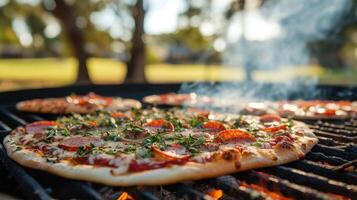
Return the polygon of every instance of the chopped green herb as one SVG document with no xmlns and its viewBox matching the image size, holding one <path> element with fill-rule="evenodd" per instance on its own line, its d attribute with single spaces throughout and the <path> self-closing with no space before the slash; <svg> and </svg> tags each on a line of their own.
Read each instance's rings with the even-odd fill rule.
<svg viewBox="0 0 357 200">
<path fill-rule="evenodd" d="M 174 125 L 175 131 L 176 131 L 180 132 L 184 130 L 183 126 L 180 120 L 176 118 L 172 118 L 168 120 Z"/>
<path fill-rule="evenodd" d="M 201 136 L 199 137 L 195 137 L 191 135 L 190 135 L 186 137 L 181 135 L 180 137 L 178 134 L 177 139 L 177 143 L 183 146 L 190 152 L 193 154 L 195 154 L 199 152 L 199 150 L 198 150 L 201 145 L 205 143 L 205 138 Z"/>
<path fill-rule="evenodd" d="M 70 133 L 67 129 L 63 128 L 57 128 L 57 131 L 60 135 L 65 136 L 69 136 L 70 134 Z"/>
<path fill-rule="evenodd" d="M 162 135 L 156 134 L 158 135 L 154 135 L 147 138 L 143 141 L 143 145 L 147 148 L 151 148 L 151 147 L 154 143 L 158 148 L 162 149 L 162 148 L 166 147 L 166 144 L 164 140 L 161 136 Z"/>
<path fill-rule="evenodd" d="M 294 126 L 294 122 L 292 118 L 289 118 L 287 123 L 287 127 L 290 129 Z"/>
<path fill-rule="evenodd" d="M 104 140 L 109 141 L 119 141 L 120 138 L 116 135 L 112 134 L 110 134 L 106 136 L 105 135 Z"/>
<path fill-rule="evenodd" d="M 259 142 L 252 143 L 252 146 L 259 147 L 259 148 L 263 146 L 262 145 L 260 142 Z"/>
<path fill-rule="evenodd" d="M 115 119 L 112 117 L 108 117 L 110 118 L 106 118 L 99 124 L 102 126 L 109 127 L 107 126 L 111 127 L 115 127 L 114 128 L 118 127 L 118 126 Z"/>
<path fill-rule="evenodd" d="M 47 143 L 49 143 L 53 141 L 54 137 L 55 137 L 57 132 L 55 128 L 50 128 L 46 131 L 46 135 L 44 141 Z"/>
<path fill-rule="evenodd" d="M 138 126 L 133 123 L 130 123 L 126 124 L 126 125 L 123 131 L 125 133 L 134 133 L 132 132 L 137 133 L 143 132 L 146 131 L 142 128 Z"/>
<path fill-rule="evenodd" d="M 89 147 L 84 146 L 80 146 L 77 151 L 78 152 L 76 152 L 78 156 L 83 157 L 85 156 L 93 153 L 93 148 L 94 150 L 95 145 L 91 143 Z"/>
<path fill-rule="evenodd" d="M 194 128 L 202 126 L 203 123 L 202 120 L 201 120 L 198 118 L 193 118 L 192 120 L 191 118 L 190 125 Z"/>
<path fill-rule="evenodd" d="M 124 149 L 125 154 L 126 153 L 130 153 L 135 152 L 137 148 L 133 145 L 129 145 L 125 148 Z"/>
</svg>

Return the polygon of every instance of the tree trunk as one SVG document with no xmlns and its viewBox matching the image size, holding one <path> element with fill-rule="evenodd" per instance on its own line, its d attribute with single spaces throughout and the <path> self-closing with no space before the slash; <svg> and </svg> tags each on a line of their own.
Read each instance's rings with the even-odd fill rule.
<svg viewBox="0 0 357 200">
<path fill-rule="evenodd" d="M 144 21 L 145 13 L 143 5 L 143 0 L 137 0 L 136 4 L 132 11 L 132 13 L 135 23 L 135 27 L 132 39 L 132 47 L 130 51 L 130 55 L 131 55 L 130 59 L 127 64 L 127 74 L 125 80 L 126 83 L 139 83 L 146 82 L 145 75 L 145 64 L 146 60 L 145 55 L 145 45 L 143 40 L 144 32 Z"/>
<path fill-rule="evenodd" d="M 76 82 L 76 84 L 86 84 L 90 83 L 90 78 L 88 73 L 87 66 L 86 62 L 88 58 L 88 56 L 85 51 L 84 46 L 85 44 L 82 32 L 75 24 L 75 17 L 71 8 L 71 7 L 66 4 L 64 0 L 55 0 L 56 5 L 54 10 L 51 11 L 61 22 L 69 40 L 73 48 L 75 56 L 78 62 L 78 72 Z"/>
</svg>

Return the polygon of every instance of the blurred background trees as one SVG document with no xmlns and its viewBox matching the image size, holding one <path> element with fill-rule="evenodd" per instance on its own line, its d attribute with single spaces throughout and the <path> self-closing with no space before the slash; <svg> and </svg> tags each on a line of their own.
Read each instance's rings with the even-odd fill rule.
<svg viewBox="0 0 357 200">
<path fill-rule="evenodd" d="M 227 0 L 223 1 L 211 0 L 176 0 L 175 6 L 182 6 L 167 12 L 178 12 L 177 23 L 174 29 L 169 31 L 147 32 L 147 15 L 153 6 L 165 2 L 156 0 L 107 0 L 103 1 L 95 0 L 82 1 L 76 0 L 0 0 L 0 58 L 43 58 L 54 57 L 58 58 L 75 57 L 78 65 L 76 83 L 81 84 L 91 82 L 88 70 L 88 59 L 93 57 L 108 58 L 113 58 L 126 64 L 127 68 L 125 82 L 146 82 L 145 65 L 156 63 L 180 64 L 184 63 L 211 65 L 221 65 L 223 60 L 222 55 L 226 47 L 225 36 L 227 32 L 227 25 L 235 14 L 246 9 L 247 0 Z M 312 42 L 309 46 L 313 62 L 328 68 L 355 68 L 357 61 L 357 39 L 356 0 L 354 0 L 353 5 L 343 23 L 334 31 L 330 33 L 327 39 Z M 271 0 L 254 0 L 254 7 L 260 7 Z M 156 25 L 152 23 L 148 26 L 160 26 L 164 23 L 166 16 L 162 16 L 162 21 L 158 20 Z"/>
</svg>

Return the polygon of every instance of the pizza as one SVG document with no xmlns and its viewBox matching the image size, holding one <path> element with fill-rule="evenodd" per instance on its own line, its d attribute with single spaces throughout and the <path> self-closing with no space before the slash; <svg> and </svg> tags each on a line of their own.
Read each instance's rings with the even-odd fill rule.
<svg viewBox="0 0 357 200">
<path fill-rule="evenodd" d="M 222 113 L 210 113 L 196 109 L 185 110 L 176 108 L 166 110 L 154 108 L 150 109 L 134 109 L 124 112 L 97 111 L 93 113 L 84 115 L 76 114 L 61 117 L 54 121 L 38 121 L 14 129 L 3 141 L 9 156 L 23 166 L 43 170 L 66 178 L 89 181 L 114 186 L 153 185 L 169 184 L 189 180 L 195 180 L 223 175 L 256 168 L 279 165 L 302 158 L 318 142 L 317 138 L 304 123 L 283 118 L 276 115 L 253 116 Z"/>
<path fill-rule="evenodd" d="M 141 104 L 139 101 L 132 99 L 125 99 L 118 97 L 107 97 L 101 96 L 92 92 L 85 95 L 75 95 L 75 94 L 60 98 L 54 98 L 34 99 L 30 100 L 22 101 L 16 104 L 16 108 L 21 111 L 36 112 L 40 113 L 55 114 L 81 113 L 83 114 L 90 113 L 97 110 L 120 111 L 124 111 L 128 110 L 132 108 L 141 108 Z"/>
<path fill-rule="evenodd" d="M 242 113 L 249 114 L 259 115 L 266 114 L 277 114 L 284 117 L 291 117 L 297 119 L 341 119 L 353 117 L 357 116 L 357 102 L 345 101 L 318 100 L 295 100 L 293 101 L 287 101 L 265 102 L 251 102 L 242 109 Z"/>
<path fill-rule="evenodd" d="M 166 93 L 164 94 L 147 96 L 143 98 L 143 102 L 146 103 L 155 105 L 159 105 L 180 106 L 202 106 L 207 105 L 213 102 L 213 99 L 210 98 L 206 96 L 198 95 L 195 93 L 185 93 L 181 94 L 173 93 Z"/>
</svg>

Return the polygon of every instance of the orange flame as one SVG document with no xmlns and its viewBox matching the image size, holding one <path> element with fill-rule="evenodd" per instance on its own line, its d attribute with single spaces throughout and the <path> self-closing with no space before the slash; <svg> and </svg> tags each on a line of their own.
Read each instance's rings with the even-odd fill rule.
<svg viewBox="0 0 357 200">
<path fill-rule="evenodd" d="M 119 200 L 136 200 L 126 192 L 124 192 L 116 199 Z"/>
<path fill-rule="evenodd" d="M 223 195 L 223 191 L 219 189 L 213 189 L 207 192 L 207 194 L 208 196 L 212 197 L 213 200 L 217 200 L 221 198 Z"/>
</svg>

